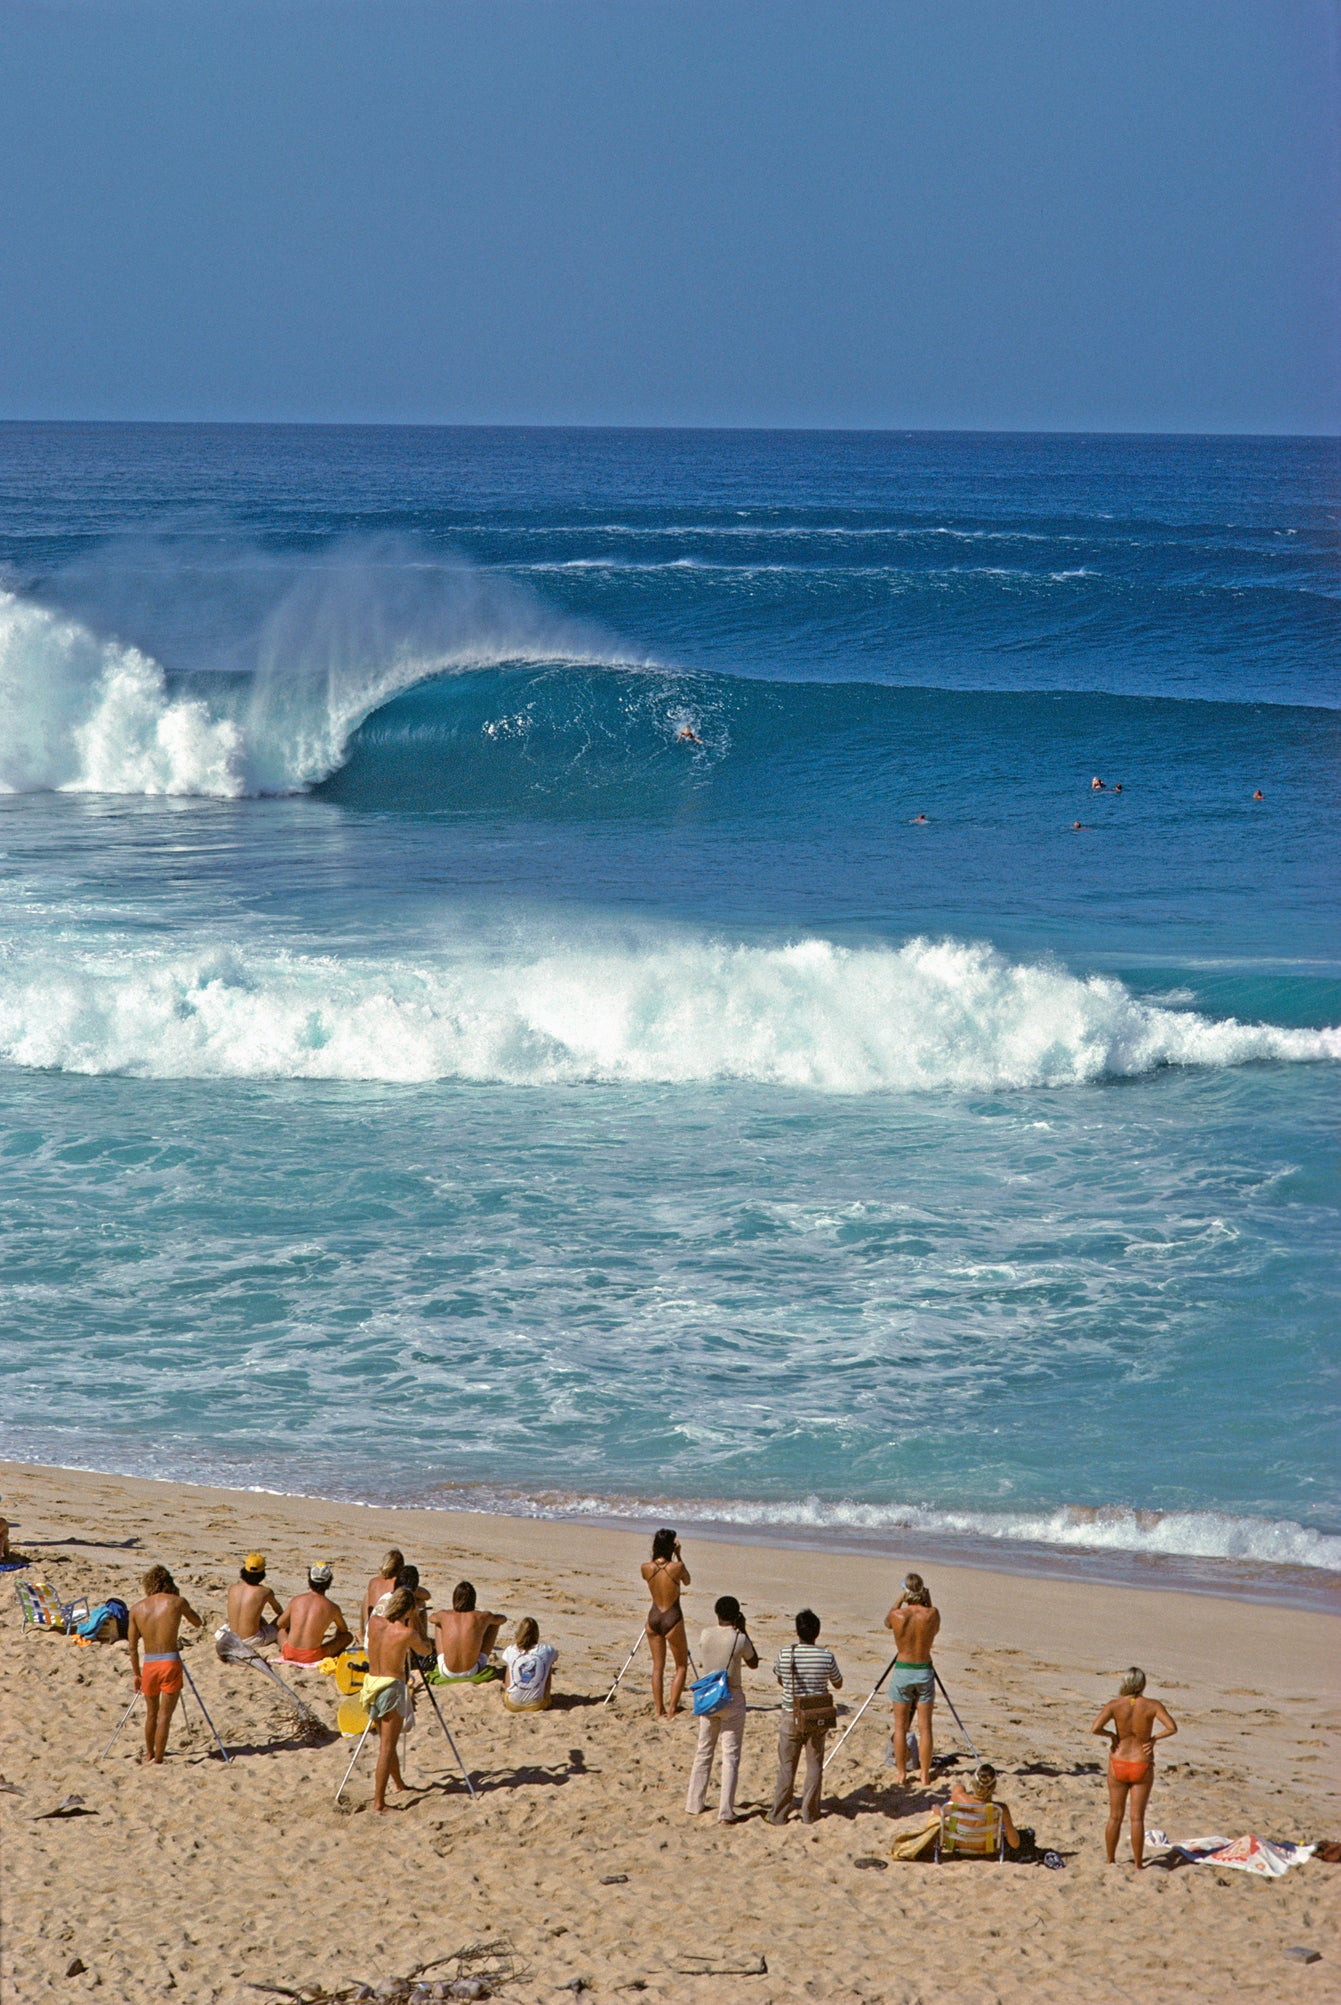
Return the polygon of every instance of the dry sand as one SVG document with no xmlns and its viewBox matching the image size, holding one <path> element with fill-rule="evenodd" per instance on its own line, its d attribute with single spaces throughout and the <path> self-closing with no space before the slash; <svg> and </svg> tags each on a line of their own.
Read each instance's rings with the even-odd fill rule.
<svg viewBox="0 0 1341 2005">
<path fill-rule="evenodd" d="M 880 1623 L 903 1565 L 806 1551 L 686 1540 L 691 1644 L 720 1592 L 739 1593 L 764 1662 L 750 1676 L 740 1827 L 682 1809 L 696 1727 L 652 1719 L 644 1653 L 611 1708 L 599 1703 L 641 1621 L 643 1540 L 608 1529 L 467 1514 L 375 1509 L 9 1465 L 1 1480 L 17 1543 L 65 1595 L 137 1597 L 140 1573 L 162 1559 L 210 1623 L 185 1659 L 235 1759 L 227 1769 L 176 1723 L 165 1768 L 138 1765 L 138 1717 L 102 1765 L 93 1760 L 131 1696 L 126 1649 L 20 1632 L 12 1575 L 1 1580 L 5 1700 L 0 1745 L 3 1832 L 2 1985 L 6 2005 L 49 1998 L 245 2000 L 399 1976 L 474 1942 L 508 1940 L 522 1973 L 499 1993 L 517 2004 L 568 1995 L 686 2001 L 1031 2001 L 1341 1998 L 1340 1869 L 1312 1861 L 1276 1883 L 1197 1867 L 1172 1873 L 1104 1867 L 1102 1745 L 1087 1732 L 1120 1667 L 1142 1662 L 1183 1727 L 1161 1768 L 1149 1817 L 1175 1835 L 1341 1836 L 1335 1769 L 1338 1624 L 1327 1614 L 923 1563 L 945 1620 L 938 1664 L 1016 1819 L 1066 1856 L 1064 1871 L 974 1863 L 860 1867 L 924 1799 L 896 1792 L 883 1761 L 888 1714 L 872 1706 L 835 1768 L 819 1826 L 772 1829 L 762 1818 L 773 1780 L 777 1691 L 766 1671 L 798 1605 L 818 1606 L 856 1703 L 888 1656 Z M 472 1808 L 426 1706 L 408 1745 L 407 1779 L 429 1786 L 386 1819 L 371 1815 L 371 1744 L 342 1811 L 333 1796 L 352 1744 L 303 1745 L 276 1691 L 258 1672 L 219 1665 L 209 1639 L 242 1553 L 262 1547 L 281 1597 L 298 1589 L 306 1562 L 330 1558 L 348 1612 L 388 1543 L 418 1563 L 438 1600 L 469 1574 L 486 1604 L 535 1617 L 562 1652 L 551 1713 L 509 1717 L 490 1687 L 438 1695 L 483 1794 Z M 72 1792 L 97 1814 L 49 1821 L 37 1816 Z M 330 1679 L 295 1673 L 325 1716 L 335 1712 Z M 129 1552 L 58 1542 L 137 1539 Z M 1311 1966 L 1286 1957 L 1292 1945 L 1322 1952 Z M 696 1958 L 725 1974 L 690 1975 Z"/>
</svg>

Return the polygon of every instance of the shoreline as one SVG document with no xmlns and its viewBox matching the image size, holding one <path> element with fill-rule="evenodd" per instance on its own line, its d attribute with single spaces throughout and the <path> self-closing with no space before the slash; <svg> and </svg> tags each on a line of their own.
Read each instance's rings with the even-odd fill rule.
<svg viewBox="0 0 1341 2005">
<path fill-rule="evenodd" d="M 1295 1563 L 1224 1557 L 961 1532 L 917 1524 L 808 1524 L 794 1519 L 728 1515 L 769 1510 L 767 1501 L 652 1497 L 648 1501 L 474 1485 L 440 1485 L 426 1496 L 377 1498 L 200 1478 L 80 1464 L 0 1457 L 4 1486 L 24 1476 L 58 1472 L 372 1511 L 419 1512 L 526 1523 L 588 1525 L 642 1536 L 652 1520 L 683 1525 L 688 1536 L 718 1543 L 865 1558 L 891 1565 L 921 1561 L 979 1572 L 1198 1596 L 1341 1616 L 1341 1571 Z M 1132 1510 L 1130 1517 L 1158 1522 L 1175 1514 Z M 1094 1508 L 1094 1523 L 1115 1522 L 1119 1513 Z"/>
<path fill-rule="evenodd" d="M 1105 1867 L 1103 1749 L 1089 1728 L 1127 1663 L 1142 1663 L 1182 1733 L 1162 1755 L 1148 1822 L 1182 1838 L 1210 1831 L 1309 1841 L 1341 1833 L 1341 1797 L 1330 1758 L 1341 1724 L 1336 1617 L 1215 1596 L 924 1562 L 943 1621 L 936 1666 L 978 1753 L 998 1766 L 1001 1798 L 1064 1867 L 891 1864 L 894 1834 L 921 1821 L 972 1761 L 948 1713 L 935 1714 L 941 1767 L 930 1793 L 896 1787 L 885 1759 L 890 1713 L 879 1699 L 827 1771 L 819 1823 L 769 1825 L 780 1709 L 771 1667 L 801 1606 L 815 1606 L 845 1675 L 840 1726 L 850 1725 L 891 1655 L 883 1620 L 897 1578 L 887 1557 L 685 1534 L 690 1648 L 723 1592 L 740 1595 L 762 1663 L 745 1676 L 748 1708 L 735 1827 L 684 1814 L 695 1722 L 652 1718 L 645 1649 L 608 1705 L 609 1684 L 643 1629 L 648 1527 L 354 1503 L 8 1463 L 0 1480 L 16 1544 L 62 1596 L 135 1600 L 149 1564 L 166 1563 L 207 1625 L 184 1654 L 233 1762 L 227 1768 L 176 1723 L 163 1769 L 136 1762 L 137 1721 L 100 1757 L 132 1697 L 126 1644 L 88 1646 L 20 1628 L 16 1595 L 0 1593 L 0 1641 L 8 1701 L 0 1725 L 5 1874 L 0 1889 L 0 1989 L 17 2001 L 79 1994 L 243 2005 L 267 1986 L 298 1996 L 402 1975 L 481 1942 L 508 1942 L 521 1975 L 499 1993 L 515 2005 L 543 2005 L 567 1989 L 673 2005 L 717 2005 L 724 1995 L 763 2005 L 949 2005 L 989 1996 L 1000 2005 L 1200 2005 L 1212 1995 L 1275 2005 L 1288 1972 L 1282 1944 L 1316 1946 L 1324 1989 L 1341 1953 L 1329 1866 L 1313 1860 L 1272 1883 L 1197 1868 L 1171 1873 Z M 367 1756 L 338 1805 L 335 1792 L 354 1749 L 330 1732 L 304 1738 L 270 1680 L 216 1658 L 210 1635 L 246 1551 L 264 1551 L 274 1592 L 286 1601 L 318 1560 L 335 1566 L 334 1598 L 353 1609 L 389 1542 L 418 1564 L 438 1606 L 466 1574 L 487 1606 L 534 1617 L 559 1651 L 554 1709 L 530 1717 L 507 1714 L 494 1687 L 439 1687 L 435 1695 L 481 1793 L 472 1803 L 425 1704 L 405 1756 L 413 1793 L 375 1820 Z M 325 1721 L 336 1717 L 330 1678 L 281 1666 Z M 83 1798 L 77 1818 L 46 1821 L 68 1794 Z M 910 1541 L 898 1571 L 923 1555 Z"/>
</svg>

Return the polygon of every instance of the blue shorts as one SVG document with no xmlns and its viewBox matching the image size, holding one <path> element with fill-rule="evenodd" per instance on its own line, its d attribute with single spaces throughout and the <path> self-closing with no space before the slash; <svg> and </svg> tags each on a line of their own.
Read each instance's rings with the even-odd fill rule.
<svg viewBox="0 0 1341 2005">
<path fill-rule="evenodd" d="M 896 1664 L 892 1677 L 890 1689 L 892 1698 L 895 1703 L 930 1705 L 934 1703 L 935 1689 L 934 1673 L 931 1666 Z"/>
</svg>

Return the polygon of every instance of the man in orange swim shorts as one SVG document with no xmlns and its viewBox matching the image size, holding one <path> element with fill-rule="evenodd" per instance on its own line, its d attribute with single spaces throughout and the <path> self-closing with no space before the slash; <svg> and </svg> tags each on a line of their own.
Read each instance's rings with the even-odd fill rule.
<svg viewBox="0 0 1341 2005">
<path fill-rule="evenodd" d="M 199 1628 L 204 1620 L 178 1592 L 169 1570 L 157 1564 L 143 1578 L 145 1597 L 130 1610 L 128 1636 L 131 1664 L 137 1690 L 143 1694 L 146 1704 L 145 1737 L 146 1761 L 162 1764 L 169 1735 L 171 1718 L 183 1689 L 183 1669 L 179 1650 L 180 1626 L 184 1619 Z"/>
</svg>

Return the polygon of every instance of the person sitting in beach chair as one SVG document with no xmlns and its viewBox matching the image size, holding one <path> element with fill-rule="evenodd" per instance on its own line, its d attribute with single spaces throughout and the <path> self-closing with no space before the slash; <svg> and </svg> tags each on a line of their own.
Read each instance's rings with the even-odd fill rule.
<svg viewBox="0 0 1341 2005">
<path fill-rule="evenodd" d="M 942 1807 L 934 1855 L 937 1861 L 952 1857 L 1005 1859 L 1007 1847 L 1017 1848 L 1021 1841 L 1007 1806 L 993 1801 L 998 1775 L 992 1764 L 982 1762 L 970 1777 L 967 1788 L 957 1781 L 952 1788 L 951 1801 Z"/>
<path fill-rule="evenodd" d="M 179 1645 L 181 1624 L 184 1619 L 199 1629 L 204 1620 L 178 1592 L 172 1576 L 164 1566 L 154 1565 L 143 1578 L 144 1598 L 129 1611 L 128 1628 L 129 1655 L 136 1689 L 146 1699 L 145 1760 L 161 1766 L 166 1751 L 171 1718 L 183 1689 L 184 1677 Z"/>
<path fill-rule="evenodd" d="M 265 1585 L 266 1559 L 264 1554 L 253 1552 L 246 1556 L 237 1581 L 230 1585 L 226 1605 L 227 1627 L 240 1642 L 256 1647 L 273 1644 L 278 1640 L 277 1620 L 267 1619 L 264 1610 L 272 1608 L 276 1619 L 282 1614 L 282 1606 L 270 1588 Z"/>
<path fill-rule="evenodd" d="M 551 1706 L 551 1677 L 559 1653 L 553 1644 L 541 1642 L 539 1626 L 533 1618 L 526 1617 L 517 1625 L 514 1642 L 505 1647 L 501 1654 L 507 1670 L 502 1696 L 505 1709 L 511 1712 L 534 1712 L 547 1709 Z"/>
<path fill-rule="evenodd" d="M 468 1581 L 461 1581 L 453 1590 L 451 1611 L 439 1610 L 434 1617 L 439 1674 L 444 1682 L 484 1684 L 499 1675 L 488 1660 L 506 1618 L 504 1613 L 478 1610 L 475 1586 Z"/>
<path fill-rule="evenodd" d="M 309 1590 L 295 1596 L 280 1616 L 277 1623 L 283 1661 L 290 1664 L 312 1666 L 319 1664 L 327 1656 L 337 1656 L 353 1642 L 354 1638 L 339 1607 L 326 1593 L 333 1580 L 333 1568 L 326 1562 L 308 1570 Z"/>
</svg>

